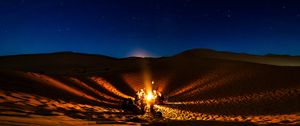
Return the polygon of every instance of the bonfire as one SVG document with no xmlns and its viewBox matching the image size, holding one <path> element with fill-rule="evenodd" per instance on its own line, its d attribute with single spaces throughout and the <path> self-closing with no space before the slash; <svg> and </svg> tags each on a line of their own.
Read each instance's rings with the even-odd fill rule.
<svg viewBox="0 0 300 126">
<path fill-rule="evenodd" d="M 159 114 L 160 117 L 162 113 L 155 111 L 154 106 L 155 105 L 163 104 L 164 102 L 164 97 L 159 91 L 155 90 L 146 91 L 145 89 L 141 89 L 138 91 L 137 92 L 133 103 L 132 99 L 128 99 L 124 100 L 123 105 L 122 103 L 122 108 L 126 111 L 135 112 L 133 113 L 143 114 L 147 112 L 151 113 L 155 115 Z"/>
</svg>

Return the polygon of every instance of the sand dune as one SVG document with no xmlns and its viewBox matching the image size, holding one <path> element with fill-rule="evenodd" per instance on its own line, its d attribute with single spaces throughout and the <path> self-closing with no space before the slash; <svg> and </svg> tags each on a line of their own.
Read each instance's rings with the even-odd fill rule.
<svg viewBox="0 0 300 126">
<path fill-rule="evenodd" d="M 208 50 L 191 50 L 171 57 L 155 58 L 128 58 L 120 59 L 97 55 L 90 55 L 66 52 L 60 53 L 0 57 L 0 107 L 1 125 L 58 125 L 62 124 L 69 125 L 95 125 L 100 124 L 131 125 L 163 125 L 168 124 L 197 125 L 220 125 L 277 124 L 300 124 L 300 74 L 300 57 L 282 56 L 260 56 L 219 52 Z M 145 87 L 145 81 L 155 81 L 155 87 L 169 98 L 165 105 L 157 105 L 156 109 L 163 113 L 164 119 L 152 119 L 145 115 L 133 115 L 122 112 L 119 105 L 123 98 L 132 98 L 137 90 Z"/>
<path fill-rule="evenodd" d="M 281 66 L 300 66 L 300 56 L 279 55 L 272 54 L 260 55 L 254 55 L 237 53 L 225 52 L 220 52 L 212 50 L 206 49 L 193 49 L 195 50 L 191 50 L 185 51 L 178 55 L 176 56 L 181 56 L 185 57 L 187 56 L 192 58 L 193 57 L 199 57 L 208 58 L 221 59 L 232 60 L 249 62 L 265 64 Z"/>
</svg>

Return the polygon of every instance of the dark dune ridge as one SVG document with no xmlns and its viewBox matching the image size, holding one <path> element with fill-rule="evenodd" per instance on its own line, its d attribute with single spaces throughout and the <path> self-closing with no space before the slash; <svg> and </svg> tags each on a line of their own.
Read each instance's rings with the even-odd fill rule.
<svg viewBox="0 0 300 126">
<path fill-rule="evenodd" d="M 118 121 L 131 122 L 127 118 L 123 117 L 118 118 L 119 115 L 124 115 L 118 105 L 123 98 L 133 98 L 136 91 L 144 87 L 145 75 L 151 80 L 158 84 L 158 90 L 168 97 L 168 102 L 164 105 L 156 106 L 156 109 L 160 110 L 168 121 L 156 123 L 157 124 L 172 122 L 167 119 L 178 120 L 193 120 L 195 124 L 206 124 L 206 122 L 198 122 L 194 120 L 229 122 L 250 122 L 256 124 L 269 124 L 273 123 L 282 124 L 299 124 L 300 122 L 300 78 L 300 61 L 299 57 L 270 55 L 262 56 L 224 52 L 219 52 L 208 50 L 199 49 L 197 50 L 190 50 L 170 57 L 152 58 L 141 58 L 135 57 L 118 59 L 100 55 L 93 55 L 74 53 L 69 52 L 46 54 L 11 56 L 6 56 L 0 57 L 0 91 L 1 89 L 0 105 L 1 111 L 0 116 L 14 118 L 21 114 L 23 116 L 37 115 L 48 116 L 65 116 L 69 119 L 98 120 L 109 112 L 115 112 L 113 115 L 117 116 L 114 121 Z M 9 118 L 2 118 L 6 125 L 18 123 L 9 123 Z M 73 120 L 74 124 L 81 124 L 80 120 Z M 42 122 L 34 122 L 40 124 L 45 124 L 48 120 Z M 44 99 L 44 102 L 40 101 L 40 98 Z M 141 118 L 147 120 L 147 118 L 142 116 Z M 93 109 L 96 105 L 99 108 Z M 173 122 L 178 124 L 183 122 Z M 21 118 L 19 121 L 24 122 Z"/>
</svg>

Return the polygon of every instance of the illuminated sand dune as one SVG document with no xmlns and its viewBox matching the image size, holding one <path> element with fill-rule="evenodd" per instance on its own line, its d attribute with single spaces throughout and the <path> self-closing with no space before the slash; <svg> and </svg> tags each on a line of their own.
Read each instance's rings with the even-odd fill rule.
<svg viewBox="0 0 300 126">
<path fill-rule="evenodd" d="M 194 89 L 197 89 L 198 87 L 203 85 L 213 80 L 214 79 L 216 79 L 221 76 L 217 73 L 215 73 L 211 72 L 213 73 L 209 73 L 206 75 L 198 77 L 200 78 L 196 80 L 190 84 L 182 88 L 178 89 L 174 92 L 172 92 L 167 96 L 171 97 L 185 93 L 190 91 Z"/>
<path fill-rule="evenodd" d="M 59 81 L 54 79 L 49 76 L 41 74 L 29 72 L 24 74 L 26 75 L 26 76 L 39 82 L 42 83 L 50 85 L 62 90 L 66 91 L 70 93 L 78 96 L 81 97 L 87 98 L 87 99 L 99 102 L 101 102 L 112 105 L 115 105 L 115 103 L 112 103 L 104 100 L 100 100 L 94 97 L 84 93 L 81 91 L 77 89 L 71 87 Z M 101 96 L 107 98 L 107 99 L 116 100 L 115 98 L 107 96 L 102 94 Z"/>
<path fill-rule="evenodd" d="M 124 98 L 134 98 L 132 97 L 127 95 L 122 93 L 123 92 L 121 92 L 116 88 L 108 82 L 102 78 L 98 76 L 97 77 L 96 76 L 89 78 L 98 84 L 102 87 L 106 89 L 108 91 L 112 92 L 112 93 Z"/>
<path fill-rule="evenodd" d="M 130 85 L 130 87 L 134 89 L 136 92 L 141 89 L 144 88 L 145 88 L 143 84 L 143 79 L 141 75 L 137 74 L 123 74 L 122 77 L 123 80 Z"/>
<path fill-rule="evenodd" d="M 110 118 L 104 113 L 110 112 L 108 113 L 114 112 L 116 113 L 121 112 L 120 110 L 111 108 L 108 106 L 106 107 L 94 106 L 86 104 L 81 104 L 50 99 L 49 98 L 25 93 L 17 92 L 12 93 L 5 91 L 0 90 L 0 104 L 1 108 L 0 115 L 0 125 L 45 125 L 49 126 L 56 125 L 65 125 L 69 126 L 80 125 L 96 125 L 96 122 L 91 120 L 93 120 L 96 118 Z M 91 121 L 84 121 L 83 119 L 90 119 Z M 10 105 L 14 102 L 14 106 Z"/>
<path fill-rule="evenodd" d="M 284 121 L 288 122 L 292 122 L 289 124 L 299 124 L 300 122 L 299 117 L 300 119 L 300 115 L 298 114 L 294 114 L 274 115 L 269 115 L 249 116 L 236 116 L 220 115 L 208 114 L 202 113 L 198 113 L 184 110 L 176 109 L 163 106 L 156 106 L 158 110 L 163 112 L 166 117 L 167 118 L 177 120 L 205 120 L 224 121 L 228 121 L 247 122 L 253 122 L 259 124 L 269 124 L 274 123 L 281 124 L 285 124 Z"/>
<path fill-rule="evenodd" d="M 29 72 L 25 74 L 30 78 L 34 78 L 33 79 L 42 83 L 48 84 L 60 89 L 61 89 L 76 95 L 79 96 L 87 98 L 91 100 L 97 100 L 97 99 L 93 97 L 83 93 L 83 92 L 80 91 L 66 85 L 61 82 L 50 77 L 49 76 L 36 73 Z"/>
<path fill-rule="evenodd" d="M 99 91 L 95 89 L 83 82 L 76 78 L 72 77 L 69 78 L 69 79 L 74 82 L 82 86 L 87 89 L 92 91 L 98 95 L 107 99 L 108 99 L 115 101 L 119 101 L 117 102 L 122 101 L 113 97 L 100 92 Z"/>
<path fill-rule="evenodd" d="M 231 82 L 235 81 L 240 78 L 243 76 L 237 73 L 235 74 L 229 74 L 231 75 L 222 74 L 210 81 L 206 81 L 206 82 L 198 84 L 200 83 L 193 83 L 198 85 L 192 88 L 191 86 L 190 89 L 188 92 L 186 90 L 185 93 L 181 93 L 181 95 L 177 96 L 179 94 L 175 95 L 169 97 L 171 97 L 170 101 L 171 99 L 184 98 L 193 97 L 194 95 L 199 94 L 203 92 L 209 91 L 214 89 L 222 87 L 223 85 L 227 85 L 226 86 L 231 84 Z M 181 89 L 183 90 L 187 89 L 185 88 Z M 189 84 L 188 88 L 190 86 Z"/>
<path fill-rule="evenodd" d="M 239 115 L 243 116 L 254 115 L 260 115 L 263 113 L 275 113 L 279 114 L 283 112 L 280 112 L 283 106 L 290 106 L 291 110 L 297 106 L 292 106 L 298 101 L 292 101 L 289 103 L 285 103 L 280 100 L 286 99 L 286 100 L 298 98 L 300 94 L 300 89 L 299 87 L 297 88 L 276 90 L 274 91 L 262 92 L 244 96 L 226 97 L 222 98 L 212 99 L 193 101 L 179 102 L 167 102 L 165 106 L 165 107 L 169 107 L 182 110 L 196 112 L 209 114 L 228 115 Z"/>
<path fill-rule="evenodd" d="M 295 67 L 275 66 L 269 65 L 228 60 L 190 56 L 186 54 L 183 55 L 153 59 L 141 58 L 136 58 L 114 59 L 104 60 L 101 58 L 94 59 L 95 56 L 81 59 L 77 59 L 76 54 L 71 56 L 76 58 L 72 62 L 66 61 L 62 65 L 58 61 L 52 64 L 42 64 L 36 63 L 34 59 L 38 60 L 33 55 L 32 60 L 23 61 L 26 57 L 21 60 L 12 59 L 0 60 L 2 65 L 9 64 L 0 71 L 0 124 L 7 125 L 17 124 L 12 120 L 16 120 L 21 124 L 28 122 L 44 125 L 48 123 L 59 124 L 54 122 L 49 119 L 52 115 L 56 122 L 61 118 L 62 124 L 70 125 L 74 124 L 78 125 L 93 124 L 112 121 L 127 125 L 134 117 L 143 120 L 138 123 L 150 122 L 160 120 L 141 116 L 131 115 L 123 111 L 120 106 L 123 98 L 134 98 L 136 91 L 145 88 L 150 85 L 152 89 L 157 89 L 166 97 L 167 101 L 165 105 L 156 105 L 155 109 L 161 112 L 165 122 L 177 120 L 189 121 L 198 120 L 203 121 L 207 120 L 219 122 L 253 122 L 253 124 L 300 124 L 300 111 L 299 107 L 300 91 L 300 67 Z M 86 64 L 75 63 L 76 60 L 83 60 Z M 43 121 L 32 121 L 31 119 L 41 119 Z M 41 59 L 41 63 L 45 63 L 46 55 L 45 58 Z M 52 57 L 50 61 L 54 62 L 55 58 Z M 65 53 L 61 59 L 67 56 Z M 80 57 L 85 57 L 85 55 L 80 55 Z M 150 83 L 154 80 L 154 84 Z"/>
<path fill-rule="evenodd" d="M 206 105 L 213 104 L 215 105 L 220 104 L 229 104 L 245 102 L 257 102 L 270 99 L 283 99 L 289 96 L 299 96 L 300 94 L 300 87 L 296 88 L 288 89 L 283 89 L 272 91 L 263 92 L 251 94 L 252 95 L 241 96 L 229 97 L 213 99 L 203 100 L 196 101 L 192 101 L 172 102 L 168 102 L 167 104 L 181 105 L 182 104 L 186 105 L 193 104 L 193 105 L 208 104 Z"/>
</svg>

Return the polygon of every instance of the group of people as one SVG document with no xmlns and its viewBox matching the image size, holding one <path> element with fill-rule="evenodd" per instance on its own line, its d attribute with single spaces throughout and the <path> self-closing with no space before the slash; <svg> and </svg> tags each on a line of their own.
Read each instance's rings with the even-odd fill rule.
<svg viewBox="0 0 300 126">
<path fill-rule="evenodd" d="M 144 89 L 142 89 L 136 93 L 134 102 L 135 102 L 136 105 L 140 107 L 139 108 L 143 111 L 146 111 L 146 104 L 147 106 L 145 99 L 146 94 Z"/>
<path fill-rule="evenodd" d="M 125 111 L 126 110 L 138 113 L 144 113 L 148 110 L 150 110 L 151 113 L 156 113 L 154 109 L 154 105 L 157 104 L 163 104 L 164 98 L 164 97 L 161 93 L 156 90 L 152 90 L 151 92 L 146 92 L 146 90 L 144 89 L 140 89 L 136 94 L 136 95 L 133 102 L 132 99 L 125 99 L 122 105 L 122 107 Z"/>
<path fill-rule="evenodd" d="M 151 92 L 146 92 L 145 89 L 143 89 L 139 90 L 136 94 L 135 98 L 135 102 L 139 104 L 143 103 L 146 104 L 146 103 L 151 104 L 159 104 L 163 103 L 164 99 L 164 98 L 161 93 L 156 90 L 152 90 Z"/>
<path fill-rule="evenodd" d="M 162 104 L 164 100 L 164 98 L 162 94 L 156 90 L 152 90 L 151 92 L 146 92 L 145 89 L 143 89 L 139 90 L 136 94 L 135 99 L 135 104 L 139 106 L 143 111 L 146 111 L 148 106 L 150 111 L 150 112 L 154 111 L 154 105 L 157 104 Z"/>
</svg>

